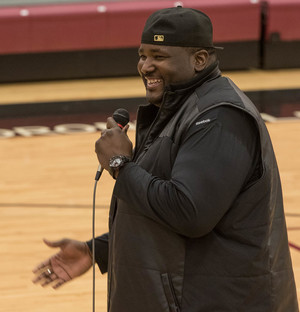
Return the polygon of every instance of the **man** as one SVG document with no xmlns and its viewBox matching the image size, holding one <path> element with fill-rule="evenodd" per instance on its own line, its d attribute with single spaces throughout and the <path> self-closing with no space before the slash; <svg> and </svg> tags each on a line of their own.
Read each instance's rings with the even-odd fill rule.
<svg viewBox="0 0 300 312">
<path fill-rule="evenodd" d="M 133 153 L 131 143 L 126 134 L 127 126 L 122 131 L 112 118 L 108 118 L 107 128 L 96 143 L 96 151 L 100 164 L 116 179 L 110 211 L 109 233 L 96 238 L 96 260 L 102 273 L 108 272 L 108 310 L 112 312 L 162 312 L 167 311 L 198 312 L 216 311 L 293 312 L 298 311 L 296 293 L 287 237 L 279 175 L 270 139 L 263 121 L 251 101 L 227 78 L 221 76 L 212 39 L 212 27 L 209 18 L 200 11 L 177 7 L 157 11 L 148 18 L 143 32 L 139 52 L 138 70 L 146 86 L 146 95 L 149 105 L 139 108 L 137 122 L 136 146 Z M 37 270 L 48 269 L 35 279 L 45 285 L 54 280 L 55 288 L 88 270 L 91 265 L 90 249 L 91 243 L 64 240 L 57 242 L 46 242 L 49 246 L 62 248 L 59 253 L 38 266 Z M 119 161 L 117 168 L 112 165 L 117 157 Z"/>
</svg>

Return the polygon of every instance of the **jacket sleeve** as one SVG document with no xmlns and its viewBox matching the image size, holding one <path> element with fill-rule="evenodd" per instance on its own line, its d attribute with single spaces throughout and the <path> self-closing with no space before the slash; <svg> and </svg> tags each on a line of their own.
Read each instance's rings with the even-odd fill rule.
<svg viewBox="0 0 300 312">
<path fill-rule="evenodd" d="M 108 269 L 108 233 L 106 233 L 101 236 L 95 238 L 95 261 L 97 264 L 102 274 L 106 273 Z M 92 240 L 88 240 L 90 241 L 87 241 L 87 244 L 92 254 Z"/>
<path fill-rule="evenodd" d="M 137 212 L 158 222 L 187 237 L 201 237 L 211 231 L 230 207 L 245 184 L 253 168 L 257 152 L 257 142 L 258 132 L 251 117 L 239 110 L 225 107 L 212 112 L 191 126 L 184 136 L 172 169 L 172 175 L 170 180 L 163 180 L 152 175 L 135 163 L 128 163 L 120 171 L 114 190 L 114 195 L 128 203 Z M 202 120 L 210 121 L 201 124 Z"/>
</svg>

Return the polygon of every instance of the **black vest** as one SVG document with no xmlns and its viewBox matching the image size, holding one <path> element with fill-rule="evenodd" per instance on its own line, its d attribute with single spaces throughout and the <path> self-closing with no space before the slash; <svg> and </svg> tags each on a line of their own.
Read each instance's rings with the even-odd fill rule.
<svg viewBox="0 0 300 312">
<path fill-rule="evenodd" d="M 150 219 L 133 212 L 129 202 L 113 199 L 110 213 L 109 266 L 109 312 L 215 312 L 219 311 L 268 312 L 298 312 L 296 292 L 288 243 L 279 173 L 271 142 L 265 125 L 259 113 L 249 99 L 228 79 L 220 76 L 215 72 L 192 92 L 175 91 L 169 90 L 165 96 L 166 104 L 158 114 L 156 108 L 148 106 L 141 109 L 137 125 L 137 150 L 135 156 L 135 162 L 152 174 L 162 179 L 168 179 L 183 135 L 196 118 L 211 109 L 224 104 L 244 111 L 255 120 L 260 137 L 262 173 L 261 177 L 241 192 L 213 231 L 204 237 L 188 238 L 177 234 Z M 163 146 L 164 153 L 160 152 Z"/>
</svg>

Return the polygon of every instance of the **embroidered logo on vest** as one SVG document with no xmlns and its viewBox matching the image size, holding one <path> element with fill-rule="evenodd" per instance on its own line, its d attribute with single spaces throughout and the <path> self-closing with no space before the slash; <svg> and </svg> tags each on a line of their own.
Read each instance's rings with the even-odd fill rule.
<svg viewBox="0 0 300 312">
<path fill-rule="evenodd" d="M 196 122 L 196 126 L 199 125 L 203 124 L 208 123 L 211 121 L 210 119 L 206 119 L 198 122 Z"/>
</svg>

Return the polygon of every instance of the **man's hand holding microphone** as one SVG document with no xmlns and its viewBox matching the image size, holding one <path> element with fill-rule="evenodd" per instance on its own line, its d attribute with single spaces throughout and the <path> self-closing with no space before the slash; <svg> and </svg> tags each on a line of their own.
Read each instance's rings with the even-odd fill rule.
<svg viewBox="0 0 300 312">
<path fill-rule="evenodd" d="M 106 169 L 115 179 L 117 176 L 120 168 L 127 162 L 131 160 L 132 154 L 132 143 L 127 135 L 128 128 L 129 116 L 128 112 L 124 109 L 119 109 L 114 112 L 113 117 L 109 117 L 107 120 L 107 128 L 101 132 L 101 137 L 97 141 L 95 145 L 95 151 L 97 155 L 101 168 L 101 170 Z"/>
</svg>

